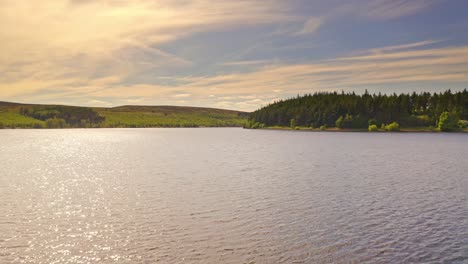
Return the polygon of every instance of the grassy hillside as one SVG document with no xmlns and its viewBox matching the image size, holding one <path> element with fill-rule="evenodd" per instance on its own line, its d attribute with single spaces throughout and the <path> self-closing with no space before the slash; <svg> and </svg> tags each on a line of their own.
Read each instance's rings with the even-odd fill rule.
<svg viewBox="0 0 468 264">
<path fill-rule="evenodd" d="M 0 102 L 0 128 L 41 128 L 45 126 L 45 121 L 35 119 L 28 116 L 21 115 L 19 112 L 20 104 L 11 103 L 5 102 Z"/>
<path fill-rule="evenodd" d="M 247 113 L 235 111 L 207 108 L 186 107 L 166 106 L 123 106 L 114 108 L 94 108 L 98 113 L 105 118 L 103 125 L 105 127 L 201 127 L 229 127 L 242 126 L 248 117 Z"/>
<path fill-rule="evenodd" d="M 57 128 L 80 127 L 195 127 L 232 127 L 244 125 L 248 117 L 248 113 L 236 111 L 208 108 L 188 107 L 166 106 L 124 106 L 112 108 L 95 108 L 52 105 L 39 105 L 21 104 L 5 102 L 0 102 L 0 128 Z"/>
</svg>

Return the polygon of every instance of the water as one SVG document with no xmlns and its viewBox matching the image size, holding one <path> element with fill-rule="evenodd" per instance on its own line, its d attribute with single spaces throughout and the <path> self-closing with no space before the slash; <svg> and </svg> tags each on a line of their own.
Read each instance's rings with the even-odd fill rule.
<svg viewBox="0 0 468 264">
<path fill-rule="evenodd" d="M 0 130 L 0 263 L 271 263 L 395 263 L 399 262 L 432 263 L 468 263 L 468 134 L 396 133 L 337 133 L 228 129 L 108 129 L 86 130 Z"/>
</svg>

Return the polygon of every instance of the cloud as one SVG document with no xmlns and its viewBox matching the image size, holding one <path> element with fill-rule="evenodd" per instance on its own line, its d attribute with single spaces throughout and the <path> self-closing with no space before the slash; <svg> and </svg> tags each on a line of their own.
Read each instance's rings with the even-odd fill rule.
<svg viewBox="0 0 468 264">
<path fill-rule="evenodd" d="M 468 74 L 465 70 L 468 66 L 468 46 L 419 50 L 404 50 L 390 51 L 383 54 L 375 55 L 371 49 L 363 56 L 338 58 L 332 61 L 326 61 L 304 64 L 295 64 L 264 67 L 252 72 L 222 75 L 207 77 L 186 77 L 179 81 L 184 84 L 177 88 L 192 92 L 194 97 L 216 95 L 231 102 L 234 96 L 240 94 L 253 94 L 272 97 L 272 91 L 275 91 L 274 96 L 328 90 L 338 90 L 367 85 L 403 83 L 416 83 L 432 81 L 457 82 L 468 82 Z"/>
<path fill-rule="evenodd" d="M 337 6 L 321 14 L 316 16 L 309 17 L 304 23 L 299 31 L 293 32 L 293 35 L 300 36 L 314 33 L 326 23 L 332 21 L 346 17 L 358 17 L 373 20 L 389 20 L 411 15 L 421 12 L 435 5 L 439 0 L 374 0 L 370 1 L 362 0 L 351 0 L 343 4 Z M 289 29 L 283 29 L 273 34 L 280 34 L 292 31 Z"/>
<path fill-rule="evenodd" d="M 296 35 L 304 35 L 313 33 L 317 31 L 322 24 L 323 22 L 323 18 L 317 17 L 309 17 L 311 18 L 307 19 L 303 26 L 303 28 L 299 31 L 294 34 Z"/>
<path fill-rule="evenodd" d="M 241 66 L 256 65 L 269 63 L 272 61 L 270 60 L 248 60 L 244 61 L 238 61 L 226 62 L 221 65 L 228 66 Z"/>
<path fill-rule="evenodd" d="M 376 48 L 371 50 L 372 53 L 382 53 L 390 51 L 404 50 L 406 49 L 415 48 L 423 46 L 425 46 L 441 42 L 440 40 L 425 40 L 427 41 L 422 41 L 414 43 L 405 44 L 399 45 L 389 46 L 380 48 Z"/>
<path fill-rule="evenodd" d="M 88 104 L 93 106 L 102 107 L 108 107 L 112 105 L 112 103 L 106 101 L 100 100 L 92 100 L 88 101 Z"/>
<path fill-rule="evenodd" d="M 286 18 L 276 1 L 272 1 L 268 6 L 252 0 L 236 1 L 193 0 L 183 1 L 160 0 L 156 1 L 131 0 L 115 1 L 74 1 L 70 4 L 64 0 L 51 0 L 39 3 L 23 0 L 13 1 L 7 0 L 2 3 L 1 13 L 2 29 L 2 37 L 11 49 L 15 46 L 7 40 L 15 39 L 20 46 L 24 48 L 31 44 L 39 50 L 47 47 L 89 52 L 113 49 L 118 49 L 131 43 L 164 43 L 189 34 L 220 28 L 267 23 L 281 20 Z"/>
<path fill-rule="evenodd" d="M 179 98 L 187 98 L 192 96 L 192 94 L 188 94 L 187 93 L 183 94 L 177 94 L 172 97 Z"/>
<path fill-rule="evenodd" d="M 433 59 L 432 63 L 455 62 L 457 63 L 464 62 L 463 59 L 465 58 L 467 46 L 461 46 L 459 47 L 449 47 L 429 49 L 410 50 L 406 50 L 393 52 L 381 52 L 375 53 L 375 49 L 373 49 L 364 54 L 358 56 L 344 57 L 332 59 L 331 61 L 377 61 L 381 60 L 385 61 L 398 60 L 404 60 L 407 62 L 412 60 L 410 59 L 416 59 L 420 58 L 429 62 L 429 59 Z M 435 66 L 433 65 L 427 65 L 430 66 Z"/>
<path fill-rule="evenodd" d="M 289 20 L 288 7 L 279 0 L 273 0 L 266 4 L 254 0 L 232 1 L 202 0 L 187 0 L 183 1 L 165 0 L 152 1 L 140 0 L 103 0 L 99 1 L 81 0 L 51 0 L 45 1 L 5 0 L 0 3 L 0 50 L 0 84 L 2 88 L 0 95 L 24 93 L 40 89 L 51 88 L 48 84 L 63 80 L 74 79 L 81 82 L 108 76 L 118 76 L 122 79 L 131 78 L 143 72 L 159 70 L 169 71 L 173 69 L 192 66 L 193 62 L 177 55 L 158 48 L 162 45 L 202 32 L 248 26 L 265 25 Z M 69 81 L 60 81 L 64 87 L 70 87 Z"/>
<path fill-rule="evenodd" d="M 124 104 L 130 98 L 146 98 L 142 103 L 151 104 L 188 104 L 196 106 L 211 106 L 244 110 L 253 110 L 277 99 L 292 96 L 301 93 L 309 93 L 319 91 L 326 91 L 355 90 L 359 88 L 380 85 L 441 83 L 466 84 L 468 80 L 468 46 L 436 48 L 429 48 L 414 50 L 413 46 L 425 47 L 424 45 L 404 44 L 407 48 L 376 48 L 383 52 L 376 54 L 373 48 L 363 52 L 361 56 L 341 57 L 331 60 L 318 61 L 300 64 L 287 64 L 267 66 L 263 66 L 249 72 L 224 74 L 209 76 L 202 76 L 172 77 L 175 85 L 139 84 L 116 84 L 112 78 L 108 80 L 104 79 L 90 82 L 85 85 L 78 83 L 73 89 L 45 95 L 41 92 L 37 96 L 46 96 L 50 101 L 54 98 L 76 98 L 85 95 L 96 100 L 111 101 L 115 104 Z M 175 102 L 173 98 L 180 99 L 190 98 L 190 101 L 180 100 Z"/>
<path fill-rule="evenodd" d="M 380 85 L 438 83 L 468 83 L 468 46 L 437 48 L 418 50 L 410 50 L 416 46 L 420 47 L 424 45 L 415 45 L 410 43 L 406 45 L 407 49 L 403 47 L 395 48 L 380 48 L 383 53 L 375 54 L 373 49 L 366 51 L 360 56 L 337 58 L 333 60 L 320 61 L 303 64 L 288 64 L 262 67 L 253 72 L 231 74 L 208 77 L 192 77 L 185 80 L 184 89 L 191 90 L 195 94 L 204 93 L 212 87 L 219 87 L 218 91 L 226 98 L 241 94 L 255 94 L 259 96 L 269 96 L 271 99 L 263 99 L 263 103 L 273 101 L 275 97 L 282 97 L 294 95 L 298 93 L 306 93 L 318 91 L 355 90 L 356 88 Z M 258 108 L 258 103 L 251 108 L 246 104 L 241 106 L 248 110 Z M 241 98 L 243 102 L 251 101 L 246 98 Z"/>
<path fill-rule="evenodd" d="M 347 3 L 336 8 L 330 12 L 329 16 L 334 17 L 348 16 L 349 15 L 362 18 L 374 20 L 389 20 L 407 16 L 413 15 L 428 9 L 437 4 L 440 0 L 366 0 L 354 0 L 356 1 L 349 0 Z"/>
<path fill-rule="evenodd" d="M 290 2 L 278 0 L 261 1 L 253 0 L 231 1 L 205 0 L 160 0 L 156 1 L 136 0 L 51 0 L 47 1 L 2 0 L 0 6 L 0 100 L 110 106 L 132 103 L 145 104 L 188 104 L 196 106 L 216 106 L 250 111 L 277 99 L 308 92 L 358 89 L 375 85 L 438 83 L 468 83 L 468 46 L 434 48 L 439 40 L 429 40 L 375 48 L 330 59 L 307 61 L 293 57 L 280 60 L 250 55 L 280 54 L 285 52 L 299 54 L 298 50 L 311 49 L 318 50 L 319 45 L 308 42 L 296 43 L 290 35 L 307 36 L 326 29 L 326 24 L 342 18 L 348 19 L 357 17 L 367 20 L 388 20 L 419 13 L 437 4 L 436 0 L 351 0 L 336 8 L 332 7 L 320 14 L 294 15 Z M 232 29 L 250 29 L 261 25 L 268 29 L 282 29 L 273 35 L 259 36 L 260 40 L 245 53 L 222 57 L 211 65 L 198 65 L 189 52 L 182 52 L 174 46 L 182 44 L 193 53 L 202 48 L 190 46 L 188 39 L 199 33 L 220 32 L 226 33 Z M 250 34 L 229 36 L 243 42 Z M 199 34 L 204 47 L 207 34 Z M 227 53 L 237 52 L 237 48 L 227 47 Z"/>
<path fill-rule="evenodd" d="M 383 20 L 392 19 L 405 16 L 412 15 L 427 9 L 435 4 L 438 1 L 430 0 L 377 0 L 373 1 L 363 9 L 360 15 L 369 18 Z"/>
</svg>

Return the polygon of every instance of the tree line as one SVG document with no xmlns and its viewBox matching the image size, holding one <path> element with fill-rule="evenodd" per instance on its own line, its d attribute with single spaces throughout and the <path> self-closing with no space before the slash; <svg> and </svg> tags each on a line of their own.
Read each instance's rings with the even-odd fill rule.
<svg viewBox="0 0 468 264">
<path fill-rule="evenodd" d="M 47 128 L 65 128 L 69 127 L 74 128 L 82 128 L 97 127 L 106 119 L 101 116 L 95 111 L 91 108 L 84 107 L 62 106 L 43 106 L 41 107 L 34 107 L 30 108 L 26 107 L 21 107 L 19 111 L 21 115 L 31 117 L 38 120 L 44 121 Z"/>
<path fill-rule="evenodd" d="M 320 92 L 277 101 L 251 113 L 247 127 L 254 128 L 269 126 L 301 126 L 315 128 L 331 127 L 361 129 L 369 129 L 373 126 L 384 128 L 390 124 L 394 125 L 388 129 L 395 129 L 395 124 L 404 127 L 439 127 L 442 120 L 442 130 L 453 130 L 465 126 L 468 119 L 468 90 L 453 93 L 450 89 L 440 93 L 431 93 L 427 92 L 407 94 L 369 94 L 367 90 L 361 95 L 353 93 Z"/>
</svg>

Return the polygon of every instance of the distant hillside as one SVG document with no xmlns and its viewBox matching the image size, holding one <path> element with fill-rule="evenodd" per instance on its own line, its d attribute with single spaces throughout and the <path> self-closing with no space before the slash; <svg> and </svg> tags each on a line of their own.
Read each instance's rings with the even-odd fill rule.
<svg viewBox="0 0 468 264">
<path fill-rule="evenodd" d="M 0 101 L 0 128 L 74 128 L 131 127 L 232 127 L 243 126 L 248 118 L 249 113 L 245 112 L 211 108 L 171 106 L 121 106 L 112 108 L 92 107 L 82 107 L 58 105 L 48 105 L 24 104 Z"/>
</svg>

